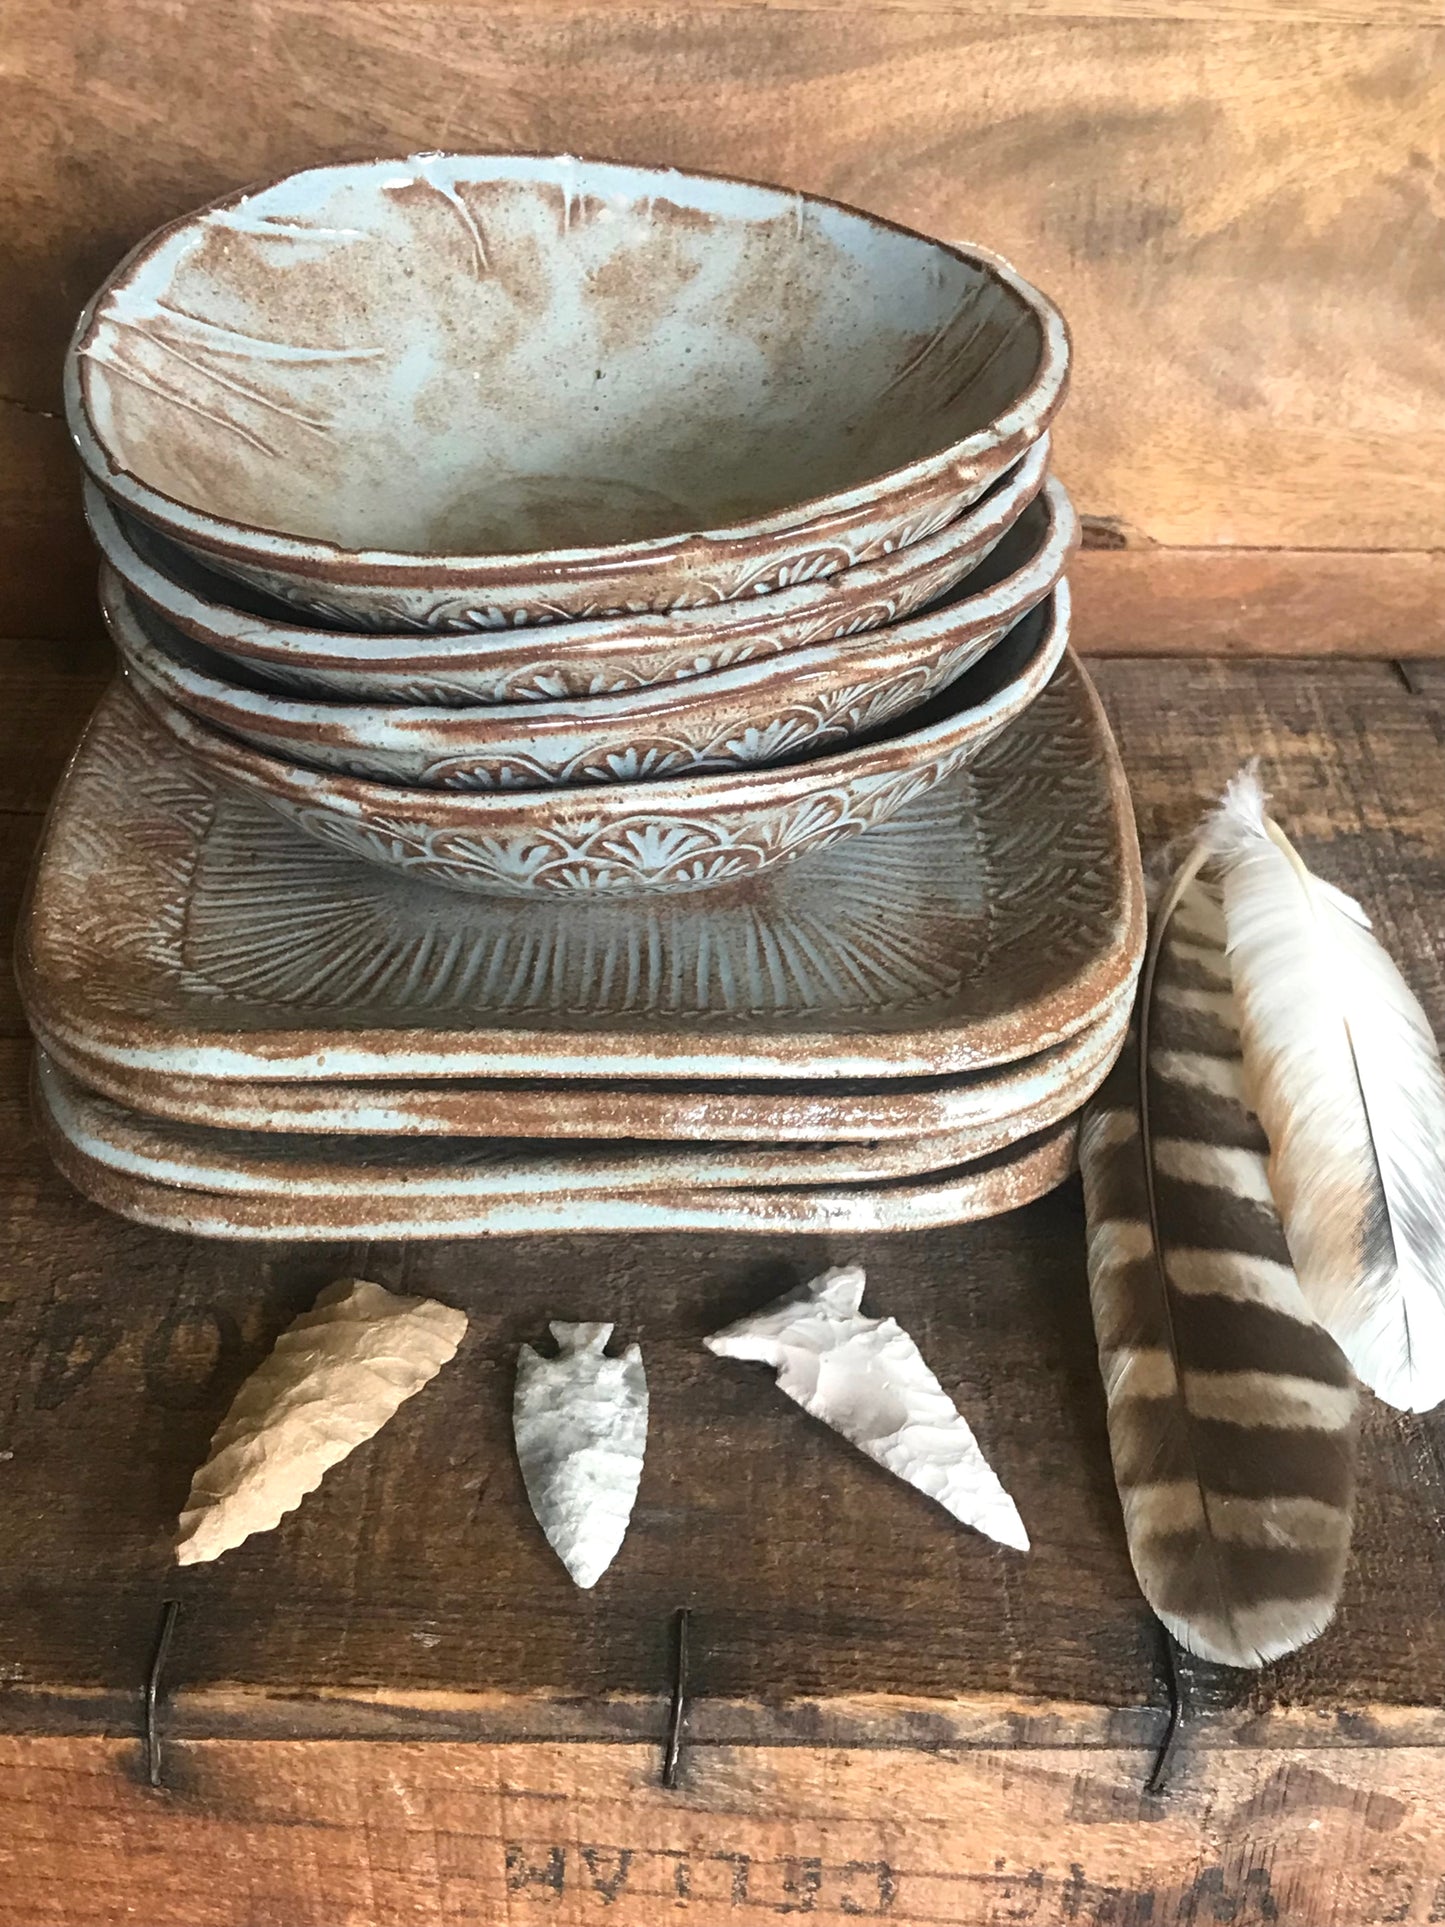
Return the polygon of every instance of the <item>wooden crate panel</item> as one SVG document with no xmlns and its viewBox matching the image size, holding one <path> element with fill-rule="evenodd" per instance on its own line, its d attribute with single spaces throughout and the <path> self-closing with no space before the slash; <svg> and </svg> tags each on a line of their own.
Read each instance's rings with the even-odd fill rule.
<svg viewBox="0 0 1445 1927">
<path fill-rule="evenodd" d="M 28 138 L 9 145 L 0 175 L 0 396 L 0 630 L 64 634 L 80 617 L 75 494 L 56 403 L 60 346 L 89 287 L 150 226 L 245 181 L 320 159 L 426 146 L 566 148 L 776 177 L 1003 250 L 1061 300 L 1076 331 L 1079 378 L 1060 436 L 1060 464 L 1083 509 L 1138 540 L 1173 546 L 1429 551 L 1445 547 L 1445 375 L 1438 318 L 1445 292 L 1439 187 L 1445 124 L 1445 42 L 1426 9 L 1238 7 L 1063 14 L 883 6 L 633 8 L 617 5 L 316 4 L 316 0 L 92 0 L 85 7 L 14 9 L 0 94 Z"/>
<path fill-rule="evenodd" d="M 1363 1746 L 1292 1754 L 1245 1748 L 1187 1754 L 1165 1798 L 1143 1793 L 1148 1754 L 1118 1749 L 932 1755 L 915 1751 L 727 1748 L 694 1750 L 675 1793 L 658 1786 L 656 1749 L 639 1746 L 225 1742 L 172 1747 L 165 1795 L 138 1784 L 138 1749 L 126 1741 L 0 1741 L 0 1908 L 23 1927 L 107 1927 L 142 1916 L 150 1927 L 446 1927 L 468 1921 L 544 1927 L 657 1927 L 664 1921 L 740 1927 L 797 1916 L 818 1927 L 887 1920 L 894 1927 L 1274 1927 L 1427 1927 L 1445 1900 L 1445 1750 L 1380 1753 Z"/>
</svg>

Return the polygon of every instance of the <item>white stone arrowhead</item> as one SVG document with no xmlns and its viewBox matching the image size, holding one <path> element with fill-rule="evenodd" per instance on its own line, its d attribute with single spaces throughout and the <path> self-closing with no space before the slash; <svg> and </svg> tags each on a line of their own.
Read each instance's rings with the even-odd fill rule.
<svg viewBox="0 0 1445 1927">
<path fill-rule="evenodd" d="M 631 1344 L 620 1358 L 605 1355 L 613 1325 L 552 1322 L 549 1327 L 561 1350 L 555 1358 L 544 1358 L 528 1345 L 520 1347 L 513 1411 L 515 1444 L 530 1503 L 547 1538 L 579 1588 L 592 1588 L 611 1564 L 626 1534 L 641 1478 L 648 1424 L 648 1393 L 639 1347 Z"/>
<path fill-rule="evenodd" d="M 778 1387 L 811 1414 L 847 1438 L 871 1458 L 942 1505 L 956 1518 L 1003 1544 L 1026 1552 L 1030 1544 L 1017 1508 L 984 1457 L 971 1430 L 922 1357 L 913 1339 L 891 1318 L 873 1319 L 860 1314 L 866 1275 L 860 1266 L 835 1269 L 704 1340 L 717 1356 L 768 1363 L 776 1368 Z"/>
</svg>

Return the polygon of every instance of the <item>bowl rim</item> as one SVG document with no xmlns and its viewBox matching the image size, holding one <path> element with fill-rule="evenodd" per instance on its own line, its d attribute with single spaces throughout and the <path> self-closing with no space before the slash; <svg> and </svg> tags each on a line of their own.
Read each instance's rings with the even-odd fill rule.
<svg viewBox="0 0 1445 1927">
<path fill-rule="evenodd" d="M 709 703 L 774 691 L 777 702 L 786 706 L 790 689 L 809 679 L 808 686 L 903 669 L 930 648 L 1006 632 L 1046 597 L 1064 573 L 1078 540 L 1078 518 L 1062 483 L 1051 478 L 1037 497 L 1045 521 L 1037 540 L 1021 564 L 984 590 L 851 638 L 818 643 L 678 681 L 555 701 L 460 706 L 348 702 L 254 690 L 175 658 L 136 615 L 136 598 L 109 561 L 101 564 L 100 603 L 107 628 L 127 665 L 138 656 L 137 671 L 195 718 L 223 730 L 263 729 L 292 738 L 297 756 L 304 758 L 309 741 L 383 755 L 426 750 L 486 753 L 485 736 L 510 732 L 535 739 L 598 732 L 598 746 L 609 746 L 613 730 L 624 735 Z M 153 672 L 148 662 L 157 655 L 165 660 Z"/>
<path fill-rule="evenodd" d="M 828 604 L 846 612 L 855 602 L 938 565 L 955 542 L 981 539 L 979 530 L 964 525 L 992 502 L 981 528 L 1006 518 L 988 553 L 1044 492 L 1052 450 L 1048 430 L 978 500 L 928 537 L 852 568 L 754 596 L 678 609 L 471 630 L 341 630 L 242 611 L 183 582 L 137 544 L 124 518 L 133 514 L 110 499 L 88 474 L 83 479 L 83 508 L 95 545 L 134 595 L 174 627 L 217 653 L 246 661 L 410 678 L 424 671 L 481 674 L 524 669 L 531 661 L 566 654 L 578 663 L 636 652 L 642 658 L 691 638 L 700 651 L 748 634 L 771 621 L 797 619 Z M 198 558 L 183 551 L 186 560 L 203 567 Z M 150 528 L 156 540 L 172 539 Z"/>
<path fill-rule="evenodd" d="M 1019 619 L 1024 622 L 1044 610 L 1041 636 L 1019 671 L 984 701 L 913 730 L 891 727 L 877 739 L 785 766 L 758 765 L 734 770 L 638 781 L 493 791 L 432 790 L 307 768 L 267 754 L 193 718 L 130 675 L 126 678 L 141 705 L 173 738 L 212 771 L 231 777 L 248 790 L 278 796 L 300 808 L 320 809 L 361 822 L 376 819 L 425 823 L 430 830 L 488 833 L 545 828 L 580 816 L 601 826 L 639 818 L 683 817 L 701 811 L 780 807 L 865 778 L 902 773 L 963 745 L 972 736 L 990 737 L 1021 713 L 1052 677 L 1067 649 L 1071 617 L 1068 577 L 1062 576 L 1047 597 Z"/>
<path fill-rule="evenodd" d="M 493 152 L 429 151 L 398 157 L 379 155 L 288 171 L 218 197 L 154 229 L 125 254 L 83 307 L 64 354 L 64 414 L 80 459 L 98 485 L 153 524 L 208 551 L 251 560 L 260 567 L 340 573 L 347 579 L 373 573 L 398 586 L 426 586 L 439 566 L 456 573 L 485 572 L 546 578 L 662 560 L 695 545 L 705 550 L 827 524 L 829 519 L 939 481 L 946 474 L 1019 441 L 1020 451 L 1049 425 L 1065 397 L 1070 359 L 1070 333 L 1059 309 L 1002 257 L 975 243 L 949 242 L 839 199 L 738 176 L 583 156 L 501 150 Z M 172 237 L 186 228 L 242 206 L 254 196 L 310 174 L 411 165 L 419 161 L 529 162 L 543 179 L 545 169 L 600 168 L 668 181 L 691 180 L 790 197 L 796 204 L 822 205 L 983 268 L 1033 313 L 1040 327 L 1041 352 L 1032 378 L 1010 404 L 985 426 L 935 452 L 842 490 L 796 502 L 747 521 L 630 542 L 559 549 L 454 554 L 347 547 L 220 517 L 144 483 L 114 457 L 91 423 L 79 361 L 89 343 L 99 305 Z"/>
</svg>

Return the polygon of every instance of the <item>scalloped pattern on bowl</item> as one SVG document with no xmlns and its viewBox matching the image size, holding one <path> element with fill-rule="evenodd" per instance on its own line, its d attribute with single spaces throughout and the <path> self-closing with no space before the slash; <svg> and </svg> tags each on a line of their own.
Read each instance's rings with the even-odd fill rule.
<svg viewBox="0 0 1445 1927">
<path fill-rule="evenodd" d="M 112 570 L 102 576 L 102 609 L 127 669 L 143 684 L 194 717 L 272 756 L 377 781 L 458 790 L 538 789 L 553 785 L 638 781 L 706 770 L 791 762 L 875 729 L 924 702 L 973 664 L 1059 581 L 1076 538 L 1077 522 L 1061 485 L 1053 481 L 975 575 L 965 580 L 942 605 L 905 623 L 848 642 L 824 644 L 669 687 L 548 704 L 454 710 L 351 706 L 291 700 L 226 678 L 223 658 L 211 657 L 134 603 Z"/>
<path fill-rule="evenodd" d="M 440 637 L 429 632 L 361 633 L 300 626 L 272 605 L 205 569 L 180 549 L 115 508 L 91 482 L 86 483 L 86 514 L 103 555 L 137 597 L 190 639 L 279 686 L 351 700 L 437 705 L 538 703 L 616 693 L 690 679 L 778 654 L 853 637 L 904 619 L 948 592 L 985 559 L 1037 497 L 1046 475 L 1051 440 L 1046 433 L 983 499 L 937 532 L 861 566 L 750 598 L 676 611 L 554 623 L 542 629 L 502 627 Z"/>
<path fill-rule="evenodd" d="M 309 770 L 253 750 L 194 720 L 141 683 L 136 693 L 166 730 L 221 780 L 259 796 L 318 840 L 369 861 L 458 890 L 509 895 L 544 893 L 620 896 L 698 891 L 734 882 L 859 834 L 933 789 L 1003 730 L 1044 689 L 1066 648 L 1070 606 L 1066 579 L 970 672 L 901 728 L 895 727 L 862 744 L 789 767 L 524 793 L 466 794 L 392 786 Z"/>
<path fill-rule="evenodd" d="M 367 868 L 278 822 L 260 799 L 225 785 L 164 734 L 121 681 L 103 699 L 54 801 L 17 947 L 18 984 L 31 1027 L 91 1085 L 143 1110 L 157 1107 L 159 1085 L 254 1087 L 268 1108 L 241 1121 L 294 1129 L 357 1129 L 334 1105 L 324 1126 L 311 1109 L 341 1084 L 367 1112 L 367 1129 L 514 1136 L 561 1135 L 885 1138 L 979 1122 L 977 1078 L 1079 1037 L 1106 1010 L 1126 1013 L 1144 941 L 1144 892 L 1126 780 L 1100 702 L 1080 665 L 1068 656 L 1037 699 L 956 776 L 871 833 L 743 889 L 687 898 L 468 897 Z"/>
</svg>

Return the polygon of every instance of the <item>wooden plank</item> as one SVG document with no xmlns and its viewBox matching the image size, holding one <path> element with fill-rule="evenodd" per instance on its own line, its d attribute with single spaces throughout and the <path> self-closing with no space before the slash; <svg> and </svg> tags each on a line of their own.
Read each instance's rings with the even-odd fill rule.
<svg viewBox="0 0 1445 1927">
<path fill-rule="evenodd" d="M 537 1702 L 567 1701 L 570 1731 L 622 1735 L 658 1725 L 670 1674 L 672 1613 L 683 1603 L 697 1608 L 695 1691 L 748 1709 L 760 1735 L 808 1722 L 796 1702 L 858 1695 L 934 1699 L 1019 1690 L 1076 1703 L 1145 1705 L 1157 1698 L 1154 1638 L 1137 1598 L 1113 1514 L 1073 1192 L 980 1238 L 961 1232 L 849 1243 L 963 1400 L 1041 1535 L 1029 1582 L 981 1541 L 966 1546 L 921 1496 L 876 1487 L 886 1476 L 781 1405 L 763 1374 L 723 1370 L 700 1347 L 703 1332 L 838 1255 L 821 1239 L 532 1240 L 499 1246 L 222 1247 L 120 1224 L 28 1164 L 0 1187 L 8 1233 L 0 1355 L 13 1394 L 0 1418 L 0 1449 L 14 1453 L 0 1506 L 0 1544 L 23 1530 L 26 1553 L 0 1580 L 14 1687 L 77 1689 L 93 1706 L 56 1706 L 54 1717 L 125 1717 L 152 1642 L 171 1530 L 192 1468 L 236 1383 L 327 1278 L 357 1272 L 464 1303 L 473 1319 L 462 1358 L 388 1427 L 385 1450 L 356 1454 L 282 1532 L 180 1580 L 186 1608 L 173 1651 L 177 1695 L 234 1685 L 251 1731 L 288 1733 L 293 1698 L 338 1689 L 335 1717 L 362 1720 L 368 1691 L 385 1684 L 402 1730 L 430 1731 L 429 1694 L 485 1687 L 491 1706 L 451 1708 L 466 1730 L 528 1732 Z M 510 1445 L 511 1372 L 518 1342 L 589 1306 L 641 1342 L 649 1364 L 653 1448 L 622 1568 L 598 1593 L 579 1597 L 530 1521 Z M 1072 1512 L 1045 1524 L 1048 1487 L 1067 1489 Z M 896 1707 L 879 1731 L 917 1730 L 916 1715 Z M 0 1717 L 31 1723 L 25 1697 L 0 1701 Z M 834 1507 L 847 1526 L 820 1536 L 816 1522 Z M 1058 1379 L 1038 1397 L 1025 1387 L 1058 1366 Z"/>
<path fill-rule="evenodd" d="M 673 1610 L 695 1609 L 694 1732 L 699 1743 L 1143 1747 L 1159 1735 L 1164 1695 L 1155 1633 L 1133 1586 L 1108 1467 L 1075 1187 L 996 1224 L 894 1239 L 545 1239 L 492 1246 L 218 1247 L 125 1225 L 82 1203 L 46 1168 L 22 1119 L 24 1050 L 0 1047 L 0 1203 L 8 1233 L 0 1274 L 0 1383 L 0 1618 L 8 1630 L 0 1728 L 65 1735 L 130 1726 L 163 1594 L 177 1586 L 186 1606 L 171 1660 L 177 1730 L 196 1737 L 656 1738 L 665 1716 Z M 1363 899 L 1441 1031 L 1445 1031 L 1445 830 L 1440 709 L 1383 664 L 1111 662 L 1098 673 L 1131 773 L 1146 847 L 1187 830 L 1248 753 L 1259 751 L 1286 820 L 1322 872 Z M 474 1323 L 458 1362 L 277 1530 L 210 1568 L 175 1574 L 166 1548 L 190 1473 L 238 1381 L 321 1284 L 350 1271 L 466 1305 Z M 1440 1745 L 1445 1739 L 1441 1425 L 1370 1409 L 1356 1552 L 1339 1623 L 1323 1640 L 1255 1683 L 1191 1676 L 1210 1743 Z M 914 1330 L 1017 1496 L 1036 1543 L 1027 1563 L 966 1535 L 779 1400 L 765 1373 L 720 1366 L 699 1347 L 705 1330 L 827 1263 L 855 1255 L 867 1263 L 877 1298 Z M 634 1525 L 619 1565 L 595 1594 L 576 1595 L 529 1522 L 509 1442 L 510 1360 L 551 1316 L 608 1316 L 643 1343 L 653 1393 L 653 1443 Z M 7 734 L 24 741 L 27 704 L 18 683 Z"/>
<path fill-rule="evenodd" d="M 1086 547 L 1072 563 L 1075 646 L 1086 655 L 1166 656 L 1243 655 L 1312 657 L 1341 656 L 1424 658 L 1445 654 L 1445 553 L 1217 548 L 1185 549 L 1146 545 L 1138 548 Z"/>
<path fill-rule="evenodd" d="M 94 0 L 86 7 L 17 9 L 7 46 L 16 119 L 28 136 L 7 149 L 0 202 L 15 209 L 0 260 L 0 392 L 12 399 L 0 473 L 0 628 L 63 633 L 80 618 L 72 581 L 82 553 L 63 429 L 54 421 L 61 348 L 77 307 L 106 268 L 151 225 L 246 180 L 325 158 L 434 145 L 563 147 L 771 176 L 850 199 L 947 235 L 976 235 L 1008 254 L 1059 298 L 1076 330 L 1078 379 L 1060 435 L 1060 464 L 1083 509 L 1164 545 L 1423 550 L 1445 547 L 1445 385 L 1437 324 L 1445 259 L 1433 189 L 1445 134 L 1445 42 L 1427 27 L 1306 23 L 1278 11 L 1226 20 L 972 16 L 927 8 L 638 8 L 601 5 L 456 6 L 451 0 L 327 7 L 314 0 Z"/>
<path fill-rule="evenodd" d="M 1122 18 L 1160 22 L 1241 20 L 1279 24 L 1440 25 L 1440 14 L 1433 0 L 999 0 L 992 6 L 985 0 L 874 0 L 877 10 L 1020 19 L 1059 18 L 1086 20 Z M 772 12 L 858 9 L 858 0 L 728 0 L 741 11 L 759 8 Z M 619 9 L 635 7 L 636 0 L 611 0 Z M 476 0 L 459 0 L 460 4 L 476 4 Z"/>
<path fill-rule="evenodd" d="M 11 813 L 0 810 L 0 934 L 6 948 L 6 966 L 0 972 L 0 1038 L 23 1038 L 26 1029 L 13 970 L 8 967 L 9 954 L 13 948 L 12 935 L 43 821 L 41 814 Z"/>
<path fill-rule="evenodd" d="M 25 1046 L 0 1041 L 0 1383 L 0 1620 L 6 1627 L 0 1714 L 0 1919 L 28 1927 L 117 1927 L 140 1907 L 157 1927 L 418 1927 L 469 1920 L 751 1921 L 796 1912 L 833 1924 L 873 1917 L 913 1927 L 1194 1927 L 1207 1918 L 1246 1927 L 1422 1927 L 1445 1912 L 1445 1627 L 1440 1616 L 1443 1421 L 1369 1410 L 1355 1560 L 1337 1626 L 1258 1682 L 1188 1669 L 1189 1717 L 1166 1797 L 1142 1792 L 1165 1719 L 1157 1645 L 1130 1578 L 1107 1464 L 1074 1187 L 997 1225 L 833 1248 L 829 1241 L 548 1239 L 493 1247 L 217 1248 L 106 1219 L 50 1173 L 24 1115 Z M 1445 1028 L 1445 823 L 1440 812 L 1445 664 L 1316 663 L 1118 661 L 1096 667 L 1131 773 L 1146 847 L 1186 830 L 1246 753 L 1259 750 L 1287 821 L 1321 871 L 1362 897 L 1439 1027 Z M 467 1304 L 474 1323 L 459 1360 L 283 1524 L 213 1568 L 175 1573 L 167 1539 L 192 1466 L 237 1381 L 319 1283 L 351 1270 Z M 855 1255 L 940 1369 L 1020 1500 L 1037 1545 L 1026 1563 L 960 1532 L 780 1401 L 764 1373 L 718 1365 L 699 1350 L 699 1334 L 824 1262 Z M 644 1343 L 653 1393 L 652 1444 L 636 1521 L 618 1565 L 593 1595 L 573 1593 L 527 1518 L 507 1435 L 511 1356 L 549 1315 L 605 1311 Z M 49 706 L 48 741 L 79 720 L 97 652 L 90 643 L 41 667 L 23 648 L 0 651 L 0 765 L 33 786 L 28 717 Z M 161 1598 L 183 1599 L 162 1712 L 167 1792 L 142 1786 L 139 1709 Z M 677 1791 L 657 1785 L 671 1678 L 671 1614 L 694 1607 L 687 1742 Z"/>
<path fill-rule="evenodd" d="M 43 812 L 92 708 L 113 672 L 113 655 L 108 644 L 97 639 L 97 621 L 93 615 L 80 641 L 0 640 L 0 736 L 5 752 L 0 761 L 0 814 Z M 16 856 L 12 845 L 6 861 Z"/>
<path fill-rule="evenodd" d="M 1147 1754 L 1047 1749 L 1035 1754 L 696 1748 L 676 1793 L 659 1788 L 654 1747 L 220 1743 L 172 1746 L 166 1754 L 171 1791 L 161 1796 L 138 1784 L 136 1746 L 115 1740 L 0 1742 L 0 1906 L 20 1927 L 109 1927 L 142 1914 L 149 1927 L 447 1927 L 463 1921 L 654 1927 L 662 1920 L 751 1923 L 804 1914 L 819 1927 L 882 1919 L 901 1927 L 1197 1927 L 1206 1920 L 1241 1927 L 1371 1927 L 1438 1920 L 1445 1865 L 1445 1750 L 1349 1750 L 1304 1756 L 1247 1748 L 1184 1757 L 1168 1798 L 1142 1793 Z"/>
<path fill-rule="evenodd" d="M 1400 665 L 1399 673 L 1404 684 L 1414 695 L 1422 697 L 1434 704 L 1438 715 L 1445 702 L 1445 661 L 1435 660 Z"/>
<path fill-rule="evenodd" d="M 98 623 L 92 615 L 79 641 L 0 640 L 0 944 L 7 964 L 0 972 L 0 1038 L 23 1036 L 26 1028 L 13 972 L 8 966 L 17 916 L 50 798 L 93 705 L 112 673 L 110 647 L 97 636 Z"/>
<path fill-rule="evenodd" d="M 1195 1707 L 1166 1799 L 1141 1791 L 1164 1721 L 1156 1648 L 1128 1574 L 1107 1470 L 1073 1189 L 1002 1224 L 917 1240 L 872 1240 L 864 1253 L 882 1297 L 916 1328 L 1022 1500 L 1039 1548 L 1025 1565 L 954 1531 L 782 1405 L 761 1374 L 716 1367 L 697 1352 L 700 1331 L 843 1250 L 754 1239 L 627 1248 L 567 1238 L 498 1247 L 218 1250 L 106 1220 L 50 1174 L 23 1117 L 24 1047 L 0 1043 L 0 1382 L 0 1618 L 6 1626 L 0 1736 L 0 1919 L 28 1927 L 115 1927 L 141 1907 L 155 1927 L 417 1927 L 468 1920 L 749 1921 L 799 1911 L 828 1924 L 875 1917 L 914 1927 L 1161 1927 L 1425 1925 L 1445 1911 L 1445 1640 L 1440 1621 L 1441 1421 L 1370 1411 L 1357 1554 L 1339 1625 L 1317 1646 L 1251 1687 L 1200 1669 L 1187 1676 Z M 1146 844 L 1183 832 L 1245 754 L 1255 748 L 1313 862 L 1364 898 L 1439 1025 L 1445 1022 L 1445 828 L 1439 807 L 1445 665 L 1332 664 L 1112 662 L 1097 671 L 1130 768 Z M 176 1585 L 166 1539 L 191 1466 L 237 1379 L 323 1279 L 353 1268 L 469 1304 L 477 1324 L 460 1361 L 271 1537 Z M 653 1446 L 635 1533 L 598 1597 L 573 1595 L 528 1525 L 505 1437 L 510 1348 L 551 1312 L 607 1309 L 644 1340 L 654 1392 Z M 30 796 L 93 693 L 100 649 L 0 651 L 0 771 Z M 160 1597 L 186 1601 L 169 1671 L 165 1795 L 143 1788 L 135 1729 Z M 682 1787 L 656 1785 L 669 1688 L 671 1610 L 694 1605 L 694 1667 Z M 820 1542 L 815 1523 L 829 1502 L 842 1523 Z"/>
<path fill-rule="evenodd" d="M 81 514 L 79 467 L 59 418 L 0 396 L 0 635 L 67 639 L 95 629 L 96 556 Z"/>
<path fill-rule="evenodd" d="M 1207 21 L 1220 22 L 1243 21 L 1274 24 L 1439 25 L 1440 15 L 1432 0 L 999 0 L 991 6 L 987 0 L 874 0 L 875 10 L 1031 20 L 1042 18 L 1093 20 L 1117 18 L 1158 22 Z M 729 10 L 778 12 L 832 10 L 843 12 L 859 11 L 859 0 L 724 0 Z M 593 0 L 625 11 L 634 11 L 638 0 Z M 451 0 L 454 6 L 474 6 L 486 0 Z"/>
<path fill-rule="evenodd" d="M 674 1607 L 693 1606 L 698 1739 L 1016 1745 L 1056 1727 L 1099 1745 L 1115 1730 L 1157 1738 L 1163 1698 L 1155 1636 L 1132 1585 L 1110 1482 L 1086 1306 L 1076 1190 L 982 1231 L 801 1245 L 762 1240 L 543 1241 L 501 1247 L 219 1248 L 110 1221 L 18 1157 L 0 1183 L 10 1241 L 0 1342 L 11 1396 L 0 1430 L 8 1470 L 0 1519 L 8 1678 L 0 1718 L 10 1730 L 71 1732 L 130 1726 L 165 1591 L 185 1601 L 170 1671 L 186 1732 L 492 1738 L 544 1733 L 610 1739 L 662 1732 Z M 191 1471 L 238 1380 L 325 1280 L 357 1271 L 467 1305 L 473 1325 L 459 1363 L 277 1531 L 199 1574 L 168 1571 L 167 1541 Z M 700 1332 L 825 1262 L 861 1257 L 880 1298 L 915 1330 L 1018 1497 L 1036 1544 L 1026 1565 L 973 1540 L 782 1405 L 763 1374 L 726 1373 L 700 1352 Z M 1338 1629 L 1262 1682 L 1201 1682 L 1225 1733 L 1252 1733 L 1282 1699 L 1299 1707 L 1301 1724 L 1416 1745 L 1439 1737 L 1442 1654 L 1436 1521 L 1441 1495 L 1427 1426 L 1408 1427 L 1372 1413 L 1355 1564 Z M 598 1595 L 576 1596 L 529 1521 L 509 1445 L 510 1360 L 551 1314 L 606 1312 L 644 1345 L 653 1397 L 653 1451 L 623 1560 Z"/>
</svg>

